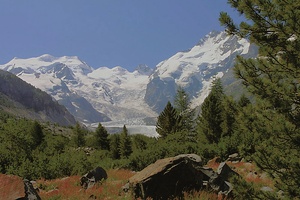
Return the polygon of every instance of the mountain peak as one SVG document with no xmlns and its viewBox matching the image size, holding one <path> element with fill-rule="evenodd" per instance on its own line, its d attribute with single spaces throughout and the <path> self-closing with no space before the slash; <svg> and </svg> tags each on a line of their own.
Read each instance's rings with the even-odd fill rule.
<svg viewBox="0 0 300 200">
<path fill-rule="evenodd" d="M 137 71 L 139 74 L 144 75 L 148 75 L 148 76 L 152 74 L 153 70 L 145 64 L 139 64 L 134 71 Z"/>
<path fill-rule="evenodd" d="M 113 68 L 112 67 L 112 71 L 119 75 L 125 74 L 129 72 L 124 68 L 120 67 L 122 66 L 117 66 Z"/>
<path fill-rule="evenodd" d="M 39 58 L 38 56 L 38 60 L 46 62 L 52 62 L 57 59 L 58 58 L 56 58 L 53 56 L 49 54 L 45 54 L 41 55 Z"/>
<path fill-rule="evenodd" d="M 223 38 L 223 39 L 228 36 L 225 31 L 219 32 L 221 31 L 212 31 L 206 35 L 201 39 L 200 40 L 196 46 L 201 46 L 210 39 L 216 40 L 216 38 L 221 39 L 219 38 Z"/>
<path fill-rule="evenodd" d="M 49 54 L 44 54 L 38 57 L 34 57 L 25 59 L 21 58 L 16 58 L 16 57 L 7 63 L 3 65 L 0 65 L 0 69 L 4 69 L 5 70 L 10 71 L 15 74 L 17 74 L 21 72 L 30 73 L 40 73 L 41 69 L 45 70 L 45 68 L 52 67 L 60 63 L 66 66 L 74 73 L 84 74 L 85 75 L 92 72 L 94 68 L 92 68 L 84 62 L 80 60 L 77 56 L 69 56 L 55 57 Z"/>
</svg>

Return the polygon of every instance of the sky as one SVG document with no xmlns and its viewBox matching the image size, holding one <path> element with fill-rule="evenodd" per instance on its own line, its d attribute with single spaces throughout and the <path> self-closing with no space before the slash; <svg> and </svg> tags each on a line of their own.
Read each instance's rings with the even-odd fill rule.
<svg viewBox="0 0 300 200">
<path fill-rule="evenodd" d="M 145 64 L 153 68 L 160 62 L 180 51 L 188 50 L 197 44 L 200 39 L 213 30 L 220 31 L 224 30 L 218 20 L 221 11 L 227 12 L 235 19 L 239 19 L 238 14 L 223 0 L 98 0 L 0 0 L 0 64 L 5 64 L 15 57 L 22 58 L 36 57 L 45 54 L 49 54 L 57 57 L 64 56 L 77 56 L 83 61 L 95 69 L 104 66 L 111 68 L 119 66 L 132 71 L 140 64 Z"/>
</svg>

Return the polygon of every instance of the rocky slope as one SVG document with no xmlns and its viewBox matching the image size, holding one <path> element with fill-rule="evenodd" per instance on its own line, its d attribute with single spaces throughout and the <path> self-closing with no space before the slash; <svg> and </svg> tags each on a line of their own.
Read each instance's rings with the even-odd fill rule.
<svg viewBox="0 0 300 200">
<path fill-rule="evenodd" d="M 0 108 L 5 111 L 18 116 L 43 121 L 48 121 L 62 125 L 68 126 L 69 125 L 74 125 L 76 122 L 74 118 L 68 111 L 66 108 L 60 105 L 55 101 L 53 100 L 51 96 L 44 92 L 27 83 L 16 76 L 12 74 L 2 70 L 0 70 Z"/>
</svg>

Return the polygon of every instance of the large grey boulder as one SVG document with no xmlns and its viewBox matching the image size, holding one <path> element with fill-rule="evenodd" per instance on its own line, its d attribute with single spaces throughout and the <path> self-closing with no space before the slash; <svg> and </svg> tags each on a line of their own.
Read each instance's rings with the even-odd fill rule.
<svg viewBox="0 0 300 200">
<path fill-rule="evenodd" d="M 80 181 L 80 185 L 85 189 L 91 188 L 92 187 L 97 183 L 103 180 L 106 180 L 108 176 L 107 175 L 106 171 L 101 167 L 98 167 L 93 170 L 90 171 L 81 177 Z"/>
<path fill-rule="evenodd" d="M 231 177 L 237 175 L 225 162 L 220 163 L 218 169 L 215 171 L 211 168 L 203 166 L 201 157 L 195 154 L 183 154 L 176 156 L 158 160 L 154 163 L 148 166 L 130 178 L 127 184 L 122 187 L 123 192 L 131 191 L 134 198 L 140 198 L 145 199 L 149 198 L 156 199 L 167 199 L 182 198 L 184 193 L 184 192 L 195 191 L 206 189 L 220 195 L 228 196 L 233 189 L 233 185 L 227 180 Z"/>
<path fill-rule="evenodd" d="M 132 192 L 135 198 L 139 198 L 165 199 L 177 197 L 182 197 L 184 191 L 200 190 L 203 185 L 203 173 L 199 170 L 203 165 L 202 160 L 198 155 L 194 154 L 184 154 L 174 157 L 172 157 L 159 160 L 139 172 L 129 179 L 129 188 Z"/>
</svg>

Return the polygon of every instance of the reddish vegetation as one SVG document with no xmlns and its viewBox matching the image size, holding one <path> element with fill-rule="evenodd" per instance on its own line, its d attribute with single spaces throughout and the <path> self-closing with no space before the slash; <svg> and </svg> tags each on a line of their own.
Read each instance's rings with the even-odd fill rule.
<svg viewBox="0 0 300 200">
<path fill-rule="evenodd" d="M 255 164 L 253 163 L 241 161 L 239 162 L 235 162 L 227 161 L 226 163 L 236 172 L 240 175 L 245 178 L 245 180 L 249 182 L 253 182 L 257 184 L 261 184 L 262 185 L 271 187 L 273 186 L 273 182 L 272 181 L 266 174 L 266 173 L 261 172 Z M 206 166 L 211 168 L 215 170 L 217 170 L 218 167 L 220 163 L 218 158 L 214 158 L 208 162 Z"/>
<path fill-rule="evenodd" d="M 44 200 L 51 199 L 65 199 L 76 200 L 92 198 L 101 199 L 122 199 L 124 200 L 133 198 L 129 195 L 131 194 L 126 194 L 121 191 L 122 186 L 125 185 L 129 178 L 135 174 L 134 172 L 127 170 L 122 169 L 114 170 L 112 169 L 107 171 L 108 179 L 103 182 L 98 184 L 92 188 L 86 190 L 82 189 L 79 183 L 80 176 L 76 176 L 68 177 L 60 179 L 52 180 L 41 180 L 37 181 L 36 187 L 38 187 L 40 191 L 39 193 L 40 197 Z M 226 162 L 231 168 L 242 176 L 248 181 L 263 185 L 272 187 L 272 182 L 264 173 L 260 173 L 257 167 L 253 163 L 243 162 Z M 190 194 L 186 193 L 185 195 L 185 199 L 219 199 L 218 195 L 210 193 L 205 191 L 199 192 L 194 192 Z M 215 159 L 208 162 L 207 167 L 212 167 L 215 171 L 219 165 L 219 159 Z"/>
<path fill-rule="evenodd" d="M 108 179 L 102 183 L 97 184 L 95 187 L 85 190 L 80 186 L 80 176 L 74 176 L 61 179 L 52 180 L 48 181 L 49 180 L 43 180 L 37 181 L 37 186 L 41 189 L 39 194 L 41 198 L 46 200 L 49 199 L 87 199 L 90 197 L 97 197 L 97 199 L 124 199 L 124 195 L 122 198 L 120 195 L 121 188 L 126 182 L 134 173 L 128 170 L 124 170 L 120 169 L 120 170 L 107 170 Z"/>
</svg>

